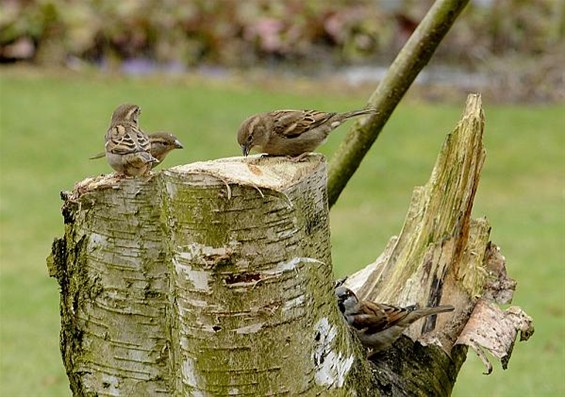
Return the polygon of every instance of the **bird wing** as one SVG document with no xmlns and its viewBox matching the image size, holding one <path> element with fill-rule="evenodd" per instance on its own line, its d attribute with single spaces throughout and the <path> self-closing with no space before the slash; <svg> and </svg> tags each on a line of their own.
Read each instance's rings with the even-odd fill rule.
<svg viewBox="0 0 565 397">
<path fill-rule="evenodd" d="M 372 333 L 380 331 L 386 328 L 388 324 L 385 312 L 381 309 L 380 305 L 372 304 L 367 304 L 371 302 L 361 302 L 358 307 L 358 313 L 352 319 L 351 326 L 358 330 L 362 330 L 367 329 Z"/>
<path fill-rule="evenodd" d="M 150 152 L 150 141 L 146 134 L 137 128 L 128 125 L 118 124 L 118 125 L 111 127 L 106 134 L 106 142 L 105 147 L 106 151 L 115 154 L 125 155 L 126 154 L 141 152 Z"/>
<path fill-rule="evenodd" d="M 412 308 L 401 308 L 389 305 L 366 301 L 364 301 L 360 309 L 361 315 L 357 316 L 353 326 L 358 329 L 367 329 L 367 332 L 371 334 L 379 332 L 397 324 L 405 318 L 410 312 Z"/>
<path fill-rule="evenodd" d="M 312 110 L 280 110 L 272 113 L 272 116 L 274 124 L 274 131 L 278 134 L 290 139 L 298 137 L 304 133 L 313 129 L 323 124 L 336 114 Z"/>
</svg>

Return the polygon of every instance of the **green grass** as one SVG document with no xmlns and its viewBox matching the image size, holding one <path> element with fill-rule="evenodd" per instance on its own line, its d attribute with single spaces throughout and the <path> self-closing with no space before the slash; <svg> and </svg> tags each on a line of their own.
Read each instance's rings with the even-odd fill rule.
<svg viewBox="0 0 565 397">
<path fill-rule="evenodd" d="M 141 123 L 145 130 L 167 129 L 176 133 L 187 149 L 170 154 L 165 166 L 240 154 L 234 135 L 240 121 L 250 113 L 277 108 L 306 107 L 345 111 L 362 105 L 370 90 L 355 95 L 320 85 L 318 93 L 309 85 L 286 81 L 255 84 L 244 80 L 208 81 L 184 78 L 123 78 L 86 75 L 27 72 L 2 69 L 0 77 L 0 234 L 0 311 L 1 333 L 0 356 L 0 396 L 70 396 L 58 346 L 59 318 L 57 281 L 48 277 L 45 262 L 53 238 L 63 233 L 59 193 L 86 177 L 110 171 L 105 161 L 87 161 L 87 157 L 102 150 L 103 136 L 114 106 L 127 100 L 143 106 Z M 471 351 L 456 384 L 454 396 L 564 396 L 565 327 L 564 306 L 565 224 L 564 220 L 565 124 L 563 106 L 502 106 L 485 103 L 487 157 L 473 215 L 488 217 L 493 227 L 492 240 L 502 248 L 510 275 L 519 281 L 514 303 L 523 307 L 535 319 L 536 333 L 528 343 L 517 343 L 507 372 L 496 363 L 493 376 L 483 376 L 480 362 Z M 410 99 L 399 107 L 331 213 L 334 266 L 338 275 L 348 274 L 377 258 L 389 238 L 400 230 L 413 186 L 425 183 L 445 136 L 457 122 L 466 99 L 462 96 L 457 104 L 424 104 Z M 321 151 L 330 156 L 339 142 L 340 132 L 335 133 Z"/>
</svg>

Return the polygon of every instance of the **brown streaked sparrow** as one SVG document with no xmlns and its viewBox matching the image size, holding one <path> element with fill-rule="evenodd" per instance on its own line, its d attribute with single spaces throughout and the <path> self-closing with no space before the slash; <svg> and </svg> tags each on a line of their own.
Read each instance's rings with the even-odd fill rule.
<svg viewBox="0 0 565 397">
<path fill-rule="evenodd" d="M 396 339 L 398 339 L 404 330 L 413 323 L 423 317 L 440 313 L 453 311 L 455 307 L 448 305 L 433 307 L 419 308 L 415 305 L 403 308 L 369 301 L 359 301 L 355 294 L 350 289 L 343 287 L 339 287 L 334 290 L 338 300 L 338 306 L 345 319 L 348 324 L 355 332 L 364 346 L 372 349 L 369 357 L 378 352 L 388 349 Z"/>
<path fill-rule="evenodd" d="M 237 138 L 244 156 L 247 156 L 252 148 L 258 147 L 260 152 L 270 155 L 280 155 L 294 157 L 298 157 L 314 150 L 325 141 L 329 133 L 348 119 L 362 115 L 378 113 L 373 109 L 364 109 L 355 111 L 340 113 L 333 112 L 329 113 L 315 110 L 279 110 L 252 115 L 240 125 Z"/>
<path fill-rule="evenodd" d="M 106 157 L 110 166 L 119 174 L 127 176 L 138 176 L 146 174 L 158 160 L 150 154 L 150 141 L 146 134 L 139 128 L 138 121 L 141 110 L 138 105 L 128 104 L 122 104 L 113 112 L 110 126 L 105 136 L 105 149 Z"/>
<path fill-rule="evenodd" d="M 183 147 L 182 143 L 180 142 L 174 134 L 166 132 L 155 132 L 157 133 L 147 134 L 150 142 L 150 154 L 157 159 L 159 163 L 152 162 L 152 168 L 154 168 L 158 165 L 162 163 L 168 153 L 175 149 L 182 149 Z M 103 152 L 89 158 L 90 159 L 97 159 L 105 157 L 105 153 Z"/>
<path fill-rule="evenodd" d="M 175 149 L 183 149 L 183 145 L 177 138 L 174 134 L 166 132 L 157 132 L 155 133 L 149 134 L 150 146 L 150 151 L 151 155 L 157 159 L 160 163 L 153 163 L 153 167 L 161 163 L 170 152 Z"/>
</svg>

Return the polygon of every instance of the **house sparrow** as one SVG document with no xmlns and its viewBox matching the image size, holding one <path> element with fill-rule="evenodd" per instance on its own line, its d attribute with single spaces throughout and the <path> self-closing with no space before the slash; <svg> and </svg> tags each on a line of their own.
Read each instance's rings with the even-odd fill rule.
<svg viewBox="0 0 565 397">
<path fill-rule="evenodd" d="M 261 152 L 271 155 L 282 155 L 296 157 L 314 150 L 325 141 L 329 133 L 348 119 L 363 115 L 376 113 L 375 109 L 365 109 L 342 113 L 329 113 L 313 110 L 280 110 L 256 114 L 246 119 L 239 128 L 237 140 L 241 147 L 244 156 L 247 156 L 252 148 L 257 146 Z"/>
<path fill-rule="evenodd" d="M 122 174 L 126 176 L 138 176 L 146 174 L 152 167 L 153 163 L 158 163 L 158 160 L 150 154 L 150 142 L 148 136 L 138 127 L 138 119 L 141 111 L 137 105 L 129 104 L 120 105 L 113 113 L 110 126 L 105 136 L 105 151 L 107 160 L 110 165 L 118 174 Z"/>
<path fill-rule="evenodd" d="M 334 290 L 338 300 L 339 308 L 349 326 L 353 329 L 364 346 L 372 349 L 371 353 L 369 357 L 378 352 L 389 348 L 405 329 L 420 318 L 431 315 L 440 313 L 453 311 L 454 307 L 450 305 L 423 308 L 419 308 L 415 305 L 403 308 L 367 301 L 359 301 L 355 294 L 350 289 L 343 287 L 339 287 Z"/>
<path fill-rule="evenodd" d="M 161 163 L 170 152 L 175 149 L 182 149 L 183 147 L 182 143 L 178 140 L 174 134 L 166 132 L 157 132 L 148 135 L 150 143 L 150 154 L 157 159 L 160 163 L 153 163 L 153 167 Z"/>
<path fill-rule="evenodd" d="M 148 135 L 150 143 L 150 154 L 158 160 L 159 160 L 159 163 L 153 162 L 151 167 L 154 168 L 161 163 L 170 152 L 175 149 L 182 149 L 183 147 L 182 143 L 178 140 L 174 134 L 166 132 L 156 132 Z M 90 159 L 97 159 L 105 157 L 105 152 L 101 152 L 89 158 Z"/>
</svg>

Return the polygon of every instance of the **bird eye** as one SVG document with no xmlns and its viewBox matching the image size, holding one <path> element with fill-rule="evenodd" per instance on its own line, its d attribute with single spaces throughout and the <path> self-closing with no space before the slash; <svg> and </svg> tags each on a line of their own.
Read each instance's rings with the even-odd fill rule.
<svg viewBox="0 0 565 397">
<path fill-rule="evenodd" d="M 248 134 L 247 140 L 249 143 L 252 142 L 253 138 L 253 136 L 251 133 L 249 136 Z"/>
</svg>

